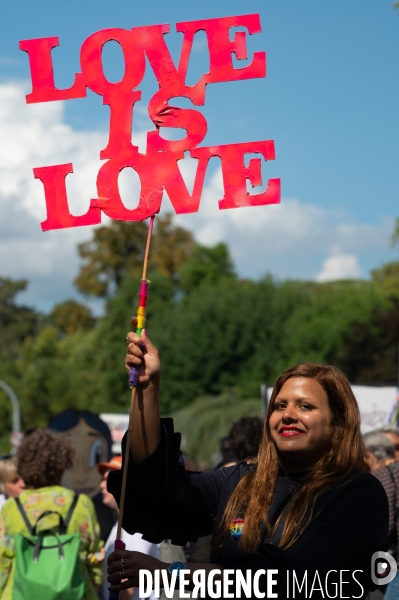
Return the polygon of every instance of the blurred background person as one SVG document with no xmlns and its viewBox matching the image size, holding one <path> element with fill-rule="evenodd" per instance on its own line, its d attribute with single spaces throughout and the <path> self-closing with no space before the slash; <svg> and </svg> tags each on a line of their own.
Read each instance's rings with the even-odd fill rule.
<svg viewBox="0 0 399 600">
<path fill-rule="evenodd" d="M 395 461 L 395 449 L 393 444 L 388 437 L 385 431 L 377 430 L 363 435 L 367 452 L 368 461 L 373 474 L 382 484 L 388 497 L 389 509 L 388 551 L 395 559 L 398 563 L 399 557 L 399 463 Z M 394 580 L 387 586 L 382 586 L 380 590 L 380 596 L 378 596 L 378 591 L 372 593 L 371 598 L 376 600 L 383 597 L 386 600 L 399 600 L 399 576 L 396 576 Z"/>
<path fill-rule="evenodd" d="M 393 445 L 389 438 L 385 434 L 378 430 L 377 430 L 366 433 L 363 437 L 367 452 L 367 459 L 373 474 L 378 469 L 390 463 L 395 463 L 395 450 Z"/>
<path fill-rule="evenodd" d="M 390 440 L 394 446 L 395 452 L 395 456 L 396 460 L 399 460 L 399 428 L 395 426 L 391 425 L 386 425 L 381 428 L 380 431 L 384 433 Z"/>
<path fill-rule="evenodd" d="M 72 442 L 67 436 L 47 429 L 37 429 L 23 439 L 17 455 L 17 468 L 27 488 L 18 496 L 28 519 L 32 526 L 36 524 L 38 517 L 47 511 L 54 511 L 40 520 L 39 530 L 59 529 L 59 514 L 65 520 L 75 496 L 75 492 L 60 485 L 63 473 L 73 464 L 75 452 Z M 84 600 L 97 600 L 97 590 L 102 581 L 102 562 L 105 554 L 101 549 L 100 530 L 92 501 L 87 495 L 80 494 L 69 524 L 68 533 L 80 533 L 80 557 L 85 588 Z M 14 537 L 16 533 L 28 536 L 29 532 L 14 499 L 10 498 L 5 502 L 0 517 L 0 596 L 2 600 L 11 600 L 13 592 L 14 568 Z"/>
<path fill-rule="evenodd" d="M 12 457 L 0 460 L 0 511 L 7 498 L 11 497 L 16 498 L 25 488 L 25 484 L 17 471 L 17 461 L 15 457 Z"/>
<path fill-rule="evenodd" d="M 257 456 L 263 432 L 264 420 L 257 416 L 247 416 L 241 418 L 233 423 L 229 431 L 228 436 L 222 439 L 220 449 L 223 458 L 216 466 L 217 469 L 230 466 L 242 461 L 246 461 Z"/>
<path fill-rule="evenodd" d="M 122 456 L 115 456 L 110 461 L 99 463 L 97 468 L 102 478 L 100 485 L 103 503 L 114 510 L 116 515 L 119 511 L 118 506 L 112 494 L 107 491 L 107 483 L 108 475 L 111 470 L 120 470 L 122 463 Z M 159 558 L 159 545 L 148 542 L 142 539 L 142 535 L 138 533 L 131 535 L 122 529 L 121 536 L 122 540 L 125 544 L 127 550 L 137 551 Z M 109 584 L 107 580 L 107 561 L 108 557 L 114 550 L 114 542 L 116 538 L 117 530 L 117 521 L 116 519 L 105 545 L 105 559 L 103 565 L 104 573 L 104 577 L 102 589 L 102 595 L 99 594 L 100 598 L 107 600 L 109 594 L 108 590 Z M 136 588 L 120 591 L 119 600 L 131 600 L 129 599 L 139 600 L 139 590 Z M 153 591 L 150 596 L 150 600 L 154 600 Z"/>
<path fill-rule="evenodd" d="M 245 416 L 234 422 L 229 431 L 228 438 L 232 453 L 236 460 L 236 462 L 245 461 L 249 459 L 257 457 L 261 440 L 263 434 L 264 420 L 257 416 Z"/>
<path fill-rule="evenodd" d="M 225 436 L 220 442 L 220 453 L 222 457 L 222 461 L 236 460 L 233 451 L 231 447 L 231 444 L 228 436 Z"/>
</svg>

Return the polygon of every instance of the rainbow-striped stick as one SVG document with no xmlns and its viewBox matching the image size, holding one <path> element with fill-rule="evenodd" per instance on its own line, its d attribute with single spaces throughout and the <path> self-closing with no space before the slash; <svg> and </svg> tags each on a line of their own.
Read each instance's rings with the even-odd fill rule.
<svg viewBox="0 0 399 600">
<path fill-rule="evenodd" d="M 118 516 L 117 535 L 114 544 L 114 550 L 120 550 L 125 549 L 125 545 L 121 538 L 127 475 L 129 455 L 130 453 L 130 437 L 132 417 L 135 402 L 135 398 L 139 375 L 139 368 L 132 366 L 129 370 L 129 384 L 132 391 L 129 416 L 129 423 L 127 433 L 125 452 L 124 457 L 119 514 Z M 145 326 L 147 301 L 148 295 L 148 286 L 149 282 L 146 277 L 148 264 L 149 252 L 153 226 L 155 215 L 153 215 L 150 220 L 143 266 L 143 271 L 140 288 L 139 297 L 139 303 L 137 313 L 137 324 L 136 333 L 140 335 Z M 110 589 L 109 600 L 119 600 L 119 592 L 111 591 Z"/>
<path fill-rule="evenodd" d="M 137 335 L 140 335 L 145 326 L 147 301 L 148 295 L 148 286 L 149 282 L 146 277 L 147 273 L 149 254 L 150 245 L 155 215 L 153 215 L 150 220 L 147 238 L 146 247 L 143 265 L 143 270 L 139 295 L 139 303 L 137 313 L 137 326 L 136 331 Z M 132 390 L 137 386 L 139 369 L 133 365 L 129 371 L 129 385 Z"/>
<path fill-rule="evenodd" d="M 145 279 L 142 279 L 140 287 L 139 298 L 139 303 L 137 313 L 137 321 L 136 334 L 140 336 L 145 326 L 146 312 L 148 293 L 149 280 Z M 139 370 L 137 367 L 133 366 L 129 370 L 129 383 L 131 390 L 137 386 Z"/>
</svg>

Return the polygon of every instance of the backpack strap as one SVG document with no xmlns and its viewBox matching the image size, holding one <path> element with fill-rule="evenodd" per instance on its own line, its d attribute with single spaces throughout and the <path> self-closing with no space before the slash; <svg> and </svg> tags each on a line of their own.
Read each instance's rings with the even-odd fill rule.
<svg viewBox="0 0 399 600">
<path fill-rule="evenodd" d="M 33 535 L 33 529 L 31 524 L 28 518 L 18 497 L 16 497 L 15 500 L 17 507 L 18 508 L 21 515 L 30 535 Z"/>
<path fill-rule="evenodd" d="M 66 533 L 71 519 L 76 506 L 79 498 L 79 494 L 75 494 L 67 515 L 64 521 L 65 530 L 65 534 Z"/>
<path fill-rule="evenodd" d="M 40 514 L 40 515 L 37 519 L 35 524 L 33 527 L 32 531 L 33 535 L 37 535 L 38 534 L 37 529 L 39 522 L 42 518 L 44 518 L 49 515 L 54 514 L 58 516 L 59 520 L 59 528 L 62 533 L 65 533 L 66 529 L 63 517 L 62 516 L 58 511 L 48 510 Z"/>
<path fill-rule="evenodd" d="M 58 512 L 54 511 L 46 511 L 40 515 L 38 521 L 43 517 L 49 514 L 57 514 L 60 518 L 60 526 L 64 533 L 66 533 L 68 526 L 79 498 L 79 494 L 75 494 L 67 515 L 64 521 L 61 516 Z M 37 522 L 34 529 L 28 518 L 18 497 L 16 497 L 15 501 L 21 515 L 30 535 L 36 535 L 36 528 Z"/>
</svg>

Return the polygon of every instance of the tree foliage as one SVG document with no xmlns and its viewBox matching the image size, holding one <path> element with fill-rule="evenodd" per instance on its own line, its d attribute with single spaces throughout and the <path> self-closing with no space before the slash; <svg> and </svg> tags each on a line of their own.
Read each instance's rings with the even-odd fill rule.
<svg viewBox="0 0 399 600">
<path fill-rule="evenodd" d="M 70 334 L 79 330 L 86 331 L 90 331 L 93 327 L 95 323 L 95 319 L 88 307 L 73 300 L 68 300 L 54 306 L 53 310 L 50 312 L 48 320 L 58 331 L 64 334 Z"/>
<path fill-rule="evenodd" d="M 174 225 L 171 213 L 164 216 L 156 216 L 154 230 L 151 242 L 151 252 L 150 252 L 152 268 L 156 270 L 161 275 L 176 283 L 179 278 L 179 272 L 182 266 L 188 261 L 192 254 L 195 243 L 193 236 L 190 232 L 179 226 Z"/>
<path fill-rule="evenodd" d="M 11 357 L 15 357 L 24 338 L 34 333 L 40 316 L 33 310 L 25 306 L 21 306 L 16 303 L 16 297 L 18 293 L 25 290 L 27 286 L 27 280 L 12 280 L 8 278 L 0 277 L 0 355 L 3 353 Z"/>
<path fill-rule="evenodd" d="M 139 273 L 142 266 L 147 230 L 146 224 L 141 222 L 133 222 L 127 223 L 113 220 L 109 226 L 103 226 L 93 230 L 93 240 L 78 245 L 78 251 L 82 261 L 80 271 L 74 283 L 78 290 L 84 294 L 93 296 L 106 297 L 120 285 L 124 277 L 132 273 Z"/>
<path fill-rule="evenodd" d="M 195 293 L 201 285 L 214 285 L 221 281 L 221 279 L 228 278 L 231 282 L 235 275 L 232 261 L 230 257 L 228 248 L 225 243 L 220 243 L 212 247 L 209 247 L 196 244 L 193 249 L 190 259 L 183 264 L 180 270 L 179 285 L 180 289 L 186 294 Z"/>
<path fill-rule="evenodd" d="M 79 244 L 78 251 L 82 261 L 80 271 L 74 283 L 78 290 L 86 295 L 104 298 L 110 297 L 119 287 L 127 276 L 141 275 L 148 228 L 145 222 L 130 222 L 112 221 L 110 225 L 100 227 L 94 230 L 92 241 Z M 157 216 L 151 242 L 151 265 L 161 274 L 174 280 L 182 264 L 190 257 L 194 244 L 193 234 L 173 224 L 171 215 L 165 216 Z"/>
<path fill-rule="evenodd" d="M 374 281 L 376 287 L 386 296 L 392 298 L 399 298 L 399 261 L 392 261 L 371 272 L 373 283 Z"/>
</svg>

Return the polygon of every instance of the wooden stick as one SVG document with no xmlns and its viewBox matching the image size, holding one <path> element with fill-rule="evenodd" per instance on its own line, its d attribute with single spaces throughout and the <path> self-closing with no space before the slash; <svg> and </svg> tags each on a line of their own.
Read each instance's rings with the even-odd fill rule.
<svg viewBox="0 0 399 600">
<path fill-rule="evenodd" d="M 124 463 L 122 477 L 122 481 L 119 512 L 118 519 L 116 539 L 121 539 L 121 533 L 124 510 L 128 466 L 130 450 L 130 443 L 132 423 L 133 411 L 135 403 L 136 389 L 138 388 L 133 387 L 131 391 L 131 398 L 129 416 L 129 421 L 126 439 L 126 445 L 124 455 Z"/>
<path fill-rule="evenodd" d="M 150 219 L 145 252 L 143 267 L 142 280 L 146 279 L 148 263 L 149 254 L 152 232 L 155 216 L 154 214 Z"/>
<path fill-rule="evenodd" d="M 126 439 L 126 445 L 124 455 L 120 503 L 118 519 L 116 540 L 121 540 L 121 534 L 124 510 L 128 465 L 130 453 L 130 442 L 132 430 L 133 412 L 134 412 L 136 393 L 137 387 L 132 387 L 129 415 L 129 421 Z M 143 267 L 142 281 L 146 279 L 148 264 L 150 245 L 155 215 L 153 215 L 150 220 L 148 231 Z"/>
</svg>

